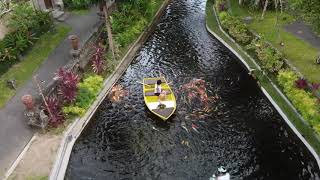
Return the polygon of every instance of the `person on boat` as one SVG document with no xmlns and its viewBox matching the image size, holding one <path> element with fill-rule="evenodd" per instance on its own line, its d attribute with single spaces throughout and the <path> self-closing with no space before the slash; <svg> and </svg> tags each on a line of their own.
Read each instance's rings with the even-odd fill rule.
<svg viewBox="0 0 320 180">
<path fill-rule="evenodd" d="M 162 90 L 161 85 L 162 81 L 161 80 L 157 80 L 156 84 L 155 85 L 155 93 L 153 93 L 157 96 L 159 96 L 161 94 Z"/>
<path fill-rule="evenodd" d="M 162 82 L 161 80 L 157 80 L 156 84 L 155 85 L 155 93 L 153 93 L 157 96 L 158 96 L 159 107 L 164 104 L 161 103 L 161 101 L 165 101 L 166 97 L 166 92 L 162 90 L 161 84 Z"/>
</svg>

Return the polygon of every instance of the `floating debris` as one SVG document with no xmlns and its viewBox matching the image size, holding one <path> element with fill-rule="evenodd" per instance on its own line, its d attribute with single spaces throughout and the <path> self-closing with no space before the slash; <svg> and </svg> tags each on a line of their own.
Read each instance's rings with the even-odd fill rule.
<svg viewBox="0 0 320 180">
<path fill-rule="evenodd" d="M 181 144 L 183 145 L 187 145 L 185 146 L 190 147 L 189 143 L 190 142 L 186 140 L 182 140 Z"/>
<path fill-rule="evenodd" d="M 189 131 L 186 126 L 186 124 L 183 120 L 181 123 L 181 127 L 187 131 L 188 133 Z"/>
<path fill-rule="evenodd" d="M 160 131 L 158 129 L 153 126 L 152 129 L 158 131 Z"/>
<path fill-rule="evenodd" d="M 192 124 L 192 128 L 195 132 L 199 133 L 198 129 L 197 131 L 198 126 L 196 126 L 193 122 Z"/>
</svg>

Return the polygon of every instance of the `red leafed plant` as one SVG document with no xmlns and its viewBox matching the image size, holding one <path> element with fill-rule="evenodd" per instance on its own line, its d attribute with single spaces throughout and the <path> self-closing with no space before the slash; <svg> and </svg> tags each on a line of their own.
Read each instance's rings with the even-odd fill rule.
<svg viewBox="0 0 320 180">
<path fill-rule="evenodd" d="M 303 79 L 299 79 L 295 81 L 296 87 L 300 89 L 306 89 L 308 85 L 307 82 L 307 80 Z"/>
<path fill-rule="evenodd" d="M 320 87 L 320 83 L 312 83 L 312 89 L 313 91 L 317 91 Z"/>
<path fill-rule="evenodd" d="M 103 55 L 104 49 L 102 47 L 98 46 L 94 46 L 95 50 L 95 51 L 91 59 L 92 67 L 93 71 L 97 74 L 100 74 L 106 69 L 104 56 Z"/>
<path fill-rule="evenodd" d="M 62 110 L 62 105 L 57 98 L 58 97 L 52 96 L 48 97 L 46 97 L 46 101 L 45 108 L 49 117 L 49 122 L 50 126 L 55 127 L 56 127 L 60 124 L 64 122 L 64 116 Z"/>
<path fill-rule="evenodd" d="M 56 78 L 58 81 L 58 88 L 59 94 L 61 94 L 63 98 L 66 103 L 70 103 L 75 101 L 77 89 L 77 85 L 80 79 L 77 74 L 74 73 L 70 71 L 67 71 L 62 68 L 60 68 L 56 74 L 55 80 Z"/>
</svg>

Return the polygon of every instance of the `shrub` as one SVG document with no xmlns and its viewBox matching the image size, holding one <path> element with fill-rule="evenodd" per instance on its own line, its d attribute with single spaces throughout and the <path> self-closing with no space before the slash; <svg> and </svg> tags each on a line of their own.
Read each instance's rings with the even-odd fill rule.
<svg viewBox="0 0 320 180">
<path fill-rule="evenodd" d="M 92 66 L 93 70 L 96 74 L 100 74 L 106 69 L 105 62 L 104 54 L 102 53 L 104 53 L 104 49 L 102 47 L 96 46 L 95 47 L 94 46 L 95 50 L 95 51 L 91 59 Z"/>
<path fill-rule="evenodd" d="M 10 17 L 8 21 L 8 25 L 11 30 L 11 33 L 5 35 L 5 37 L 0 42 L 0 75 L 6 72 L 12 65 L 16 63 L 19 59 L 18 60 L 19 55 L 25 53 L 28 48 L 37 40 L 40 35 L 48 31 L 53 25 L 53 21 L 49 13 L 44 12 L 35 10 L 27 3 L 20 3 L 13 7 L 11 14 L 10 12 Z"/>
<path fill-rule="evenodd" d="M 76 99 L 76 103 L 75 104 L 76 106 L 84 109 L 88 109 L 91 104 L 95 99 L 97 94 L 98 94 L 102 87 L 103 83 L 103 79 L 101 76 L 95 75 L 94 76 L 90 76 L 82 81 L 84 82 L 79 83 L 78 88 L 79 88 L 78 95 Z"/>
<path fill-rule="evenodd" d="M 69 103 L 73 102 L 75 100 L 76 96 L 77 89 L 77 85 L 79 81 L 79 79 L 78 75 L 70 71 L 67 71 L 62 68 L 60 68 L 56 74 L 55 79 L 59 80 L 58 81 L 58 88 L 59 94 L 61 94 L 63 98 L 64 102 Z"/>
<path fill-rule="evenodd" d="M 308 86 L 307 80 L 299 78 L 299 80 L 298 78 L 295 82 L 296 87 L 299 89 L 306 89 Z"/>
<path fill-rule="evenodd" d="M 47 113 L 49 116 L 49 125 L 53 127 L 56 127 L 60 124 L 64 122 L 64 116 L 62 112 L 62 106 L 60 102 L 56 97 L 52 96 L 46 98 L 47 105 L 44 105 L 45 108 Z"/>
<path fill-rule="evenodd" d="M 237 18 L 230 15 L 226 12 L 220 12 L 219 15 L 220 21 L 224 29 L 226 29 L 231 36 L 238 42 L 242 43 L 243 44 L 248 44 L 252 38 L 252 37 L 245 24 L 244 24 Z"/>
<path fill-rule="evenodd" d="M 299 111 L 305 120 L 307 120 L 314 128 L 318 133 L 320 133 L 319 129 L 320 121 L 320 113 L 319 106 L 317 103 L 317 99 L 310 94 L 310 93 L 305 91 L 301 89 L 296 88 L 295 83 L 295 82 L 298 78 L 298 77 L 294 72 L 286 70 L 283 70 L 278 73 L 277 79 L 279 83 L 282 87 L 285 93 L 294 105 Z"/>
<path fill-rule="evenodd" d="M 228 19 L 229 14 L 227 12 L 224 11 L 222 12 L 219 13 L 219 18 L 221 22 L 221 23 L 225 21 L 226 19 L 227 17 Z"/>
<path fill-rule="evenodd" d="M 240 24 L 236 25 L 238 24 L 235 25 L 230 27 L 229 29 L 229 33 L 234 39 L 235 37 L 235 40 L 243 44 L 248 44 L 250 42 L 251 38 L 251 36 L 249 35 L 247 27 L 243 24 Z"/>
<path fill-rule="evenodd" d="M 64 3 L 65 7 L 69 8 L 70 9 L 85 9 L 98 2 L 100 0 L 64 0 Z"/>
<path fill-rule="evenodd" d="M 119 2 L 118 7 L 118 11 L 113 13 L 111 18 L 112 24 L 113 33 L 115 34 L 115 39 L 118 44 L 123 47 L 133 42 L 146 26 L 148 21 L 152 18 L 158 6 L 162 1 L 160 0 L 129 0 L 125 1 Z"/>
<path fill-rule="evenodd" d="M 282 55 L 268 44 L 262 39 L 254 39 L 246 48 L 249 50 L 253 50 L 262 64 L 264 68 L 271 72 L 276 73 L 283 67 L 284 63 L 283 58 L 282 60 Z"/>
<path fill-rule="evenodd" d="M 48 31 L 53 24 L 53 21 L 49 13 L 33 9 L 29 3 L 19 3 L 18 5 L 14 7 L 11 14 L 10 13 L 10 18 L 8 23 L 8 27 L 14 31 L 25 32 L 37 33 L 39 35 L 44 32 Z"/>
<path fill-rule="evenodd" d="M 86 109 L 76 106 L 65 106 L 67 107 L 63 107 L 63 113 L 67 115 L 73 115 L 80 116 L 80 117 L 84 115 L 86 113 Z"/>
<path fill-rule="evenodd" d="M 226 11 L 228 9 L 226 0 L 216 0 L 215 4 L 216 6 L 216 10 L 217 8 L 218 12 Z"/>
</svg>

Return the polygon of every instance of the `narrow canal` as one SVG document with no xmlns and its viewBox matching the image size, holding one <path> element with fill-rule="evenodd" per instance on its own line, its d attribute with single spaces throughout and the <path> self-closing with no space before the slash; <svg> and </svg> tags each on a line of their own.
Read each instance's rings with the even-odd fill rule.
<svg viewBox="0 0 320 180">
<path fill-rule="evenodd" d="M 216 40 L 209 35 L 205 28 L 205 0 L 174 0 L 167 8 L 165 13 L 155 31 L 139 51 L 134 60 L 118 83 L 127 92 L 127 96 L 119 102 L 112 102 L 108 97 L 102 104 L 88 126 L 77 141 L 73 149 L 66 175 L 66 179 L 140 179 L 208 179 L 216 170 L 221 164 L 227 168 L 233 179 L 269 179 L 273 180 L 282 179 L 290 180 L 301 179 L 319 179 L 320 173 L 315 160 L 306 148 L 287 126 L 284 121 L 258 87 L 255 81 L 251 79 L 234 55 Z M 158 75 L 160 70 L 173 84 L 173 88 L 177 97 L 177 110 L 174 117 L 169 122 L 163 122 L 152 115 L 145 106 L 142 94 L 142 85 L 135 81 L 140 81 L 145 77 L 154 77 Z M 210 99 L 208 104 L 201 101 L 191 93 L 186 93 L 188 86 L 196 79 L 205 80 L 206 92 Z"/>
</svg>

